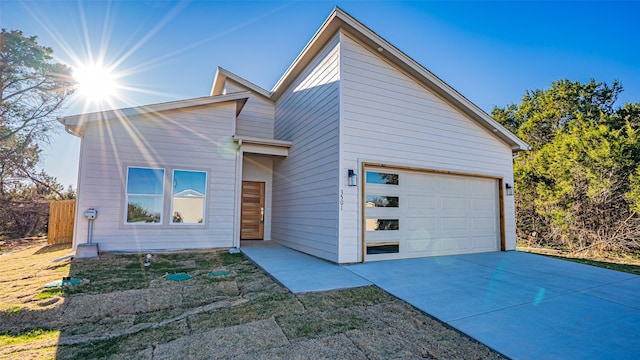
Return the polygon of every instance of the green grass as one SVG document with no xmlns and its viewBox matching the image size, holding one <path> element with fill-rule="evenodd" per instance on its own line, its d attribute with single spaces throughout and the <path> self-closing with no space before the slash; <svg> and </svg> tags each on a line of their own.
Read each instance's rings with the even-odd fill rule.
<svg viewBox="0 0 640 360">
<path fill-rule="evenodd" d="M 35 329 L 29 331 L 18 334 L 4 334 L 0 335 L 0 347 L 5 346 L 15 345 L 26 344 L 37 341 L 52 339 L 58 339 L 60 332 L 59 330 L 53 330 Z"/>
<path fill-rule="evenodd" d="M 64 290 L 61 288 L 49 288 L 51 289 L 46 289 L 42 291 L 35 296 L 35 299 L 40 300 L 45 300 L 55 296 L 64 296 Z"/>
<path fill-rule="evenodd" d="M 243 261 L 242 255 L 235 255 L 224 253 L 195 252 L 193 253 L 165 254 L 156 254 L 152 257 L 150 266 L 144 266 L 145 254 L 103 256 L 100 260 L 74 264 L 71 269 L 70 276 L 90 280 L 88 285 L 65 289 L 65 293 L 75 294 L 80 293 L 105 293 L 125 290 L 149 288 L 150 282 L 167 274 L 180 273 L 191 273 L 195 271 L 204 271 L 213 269 L 222 265 L 232 265 Z"/>
</svg>

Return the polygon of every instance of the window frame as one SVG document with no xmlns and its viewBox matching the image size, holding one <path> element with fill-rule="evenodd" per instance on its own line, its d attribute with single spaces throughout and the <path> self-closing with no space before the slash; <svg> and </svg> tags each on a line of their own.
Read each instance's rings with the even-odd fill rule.
<svg viewBox="0 0 640 360">
<path fill-rule="evenodd" d="M 201 227 L 205 227 L 207 223 L 206 219 L 207 209 L 208 180 L 208 171 L 204 170 L 200 170 L 186 169 L 176 167 L 171 169 L 171 193 L 169 199 L 169 208 L 168 225 L 172 227 L 176 226 L 179 227 L 186 227 L 190 226 Z M 202 197 L 203 201 L 202 208 L 202 223 L 187 223 L 175 222 L 173 221 L 174 205 L 174 198 L 175 194 L 174 190 L 175 178 L 175 171 L 204 173 L 204 193 Z"/>
<path fill-rule="evenodd" d="M 155 227 L 164 225 L 164 208 L 165 198 L 166 168 L 162 167 L 138 166 L 129 165 L 131 166 L 126 166 L 126 171 L 124 192 L 123 221 L 124 226 L 151 226 Z M 162 170 L 162 190 L 160 195 L 156 195 L 129 193 L 128 189 L 129 187 L 129 183 L 130 169 L 139 169 Z M 129 222 L 128 217 L 129 209 L 128 211 L 129 199 L 130 196 L 142 196 L 147 197 L 160 198 L 162 206 L 160 213 L 160 218 L 158 222 Z"/>
<path fill-rule="evenodd" d="M 118 227 L 123 229 L 125 228 L 129 229 L 137 227 L 143 227 L 168 229 L 187 228 L 208 228 L 208 223 L 207 219 L 209 212 L 208 206 L 209 187 L 211 169 L 207 168 L 193 168 L 181 166 L 159 165 L 138 165 L 135 163 L 125 163 L 123 166 L 124 175 L 121 184 L 122 188 L 121 195 L 121 204 L 120 208 L 121 214 L 120 221 Z M 163 170 L 162 187 L 162 206 L 159 222 L 127 222 L 129 195 L 137 195 L 127 193 L 129 182 L 129 168 Z M 173 189 L 174 171 L 200 172 L 205 174 L 205 182 L 204 186 L 205 192 L 203 199 L 202 223 L 174 223 L 172 218 L 173 214 Z"/>
</svg>

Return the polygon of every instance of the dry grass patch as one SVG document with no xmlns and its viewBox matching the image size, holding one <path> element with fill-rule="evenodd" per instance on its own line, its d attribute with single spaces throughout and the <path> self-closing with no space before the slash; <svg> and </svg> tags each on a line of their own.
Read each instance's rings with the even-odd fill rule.
<svg viewBox="0 0 640 360">
<path fill-rule="evenodd" d="M 184 252 L 171 254 L 154 254 L 150 266 L 144 267 L 144 254 L 128 255 L 103 254 L 99 260 L 52 263 L 53 259 L 66 255 L 68 249 L 32 249 L 12 254 L 16 269 L 6 262 L 0 265 L 12 276 L 3 283 L 0 316 L 0 358 L 30 358 L 84 359 L 119 358 L 133 359 L 194 358 L 363 358 L 405 357 L 497 359 L 501 356 L 373 286 L 330 292 L 294 295 L 278 285 L 241 255 L 217 251 Z M 61 274 L 89 280 L 88 284 L 76 287 L 42 290 L 44 283 L 61 278 Z M 164 275 L 178 272 L 188 273 L 192 279 L 178 282 L 165 281 Z M 214 271 L 226 274 L 218 277 L 207 276 Z"/>
<path fill-rule="evenodd" d="M 10 253 L 0 256 L 0 303 L 0 311 L 7 313 L 15 312 L 15 308 L 36 310 L 51 304 L 46 301 L 52 297 L 58 297 L 62 295 L 53 291 L 41 295 L 45 284 L 55 280 L 59 280 L 68 275 L 71 267 L 69 259 L 53 263 L 53 260 L 69 255 L 70 245 L 56 245 L 33 247 L 22 251 Z"/>
</svg>

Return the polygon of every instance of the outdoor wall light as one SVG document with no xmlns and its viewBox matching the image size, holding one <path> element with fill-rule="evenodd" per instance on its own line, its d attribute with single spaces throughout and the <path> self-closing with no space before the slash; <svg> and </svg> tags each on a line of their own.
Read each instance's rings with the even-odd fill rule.
<svg viewBox="0 0 640 360">
<path fill-rule="evenodd" d="M 348 185 L 351 186 L 356 186 L 357 184 L 357 175 L 355 171 L 356 170 L 350 169 L 348 171 Z"/>
<path fill-rule="evenodd" d="M 513 194 L 514 194 L 512 185 L 511 185 L 508 183 L 506 183 L 505 186 L 505 192 L 507 196 L 513 196 Z"/>
</svg>

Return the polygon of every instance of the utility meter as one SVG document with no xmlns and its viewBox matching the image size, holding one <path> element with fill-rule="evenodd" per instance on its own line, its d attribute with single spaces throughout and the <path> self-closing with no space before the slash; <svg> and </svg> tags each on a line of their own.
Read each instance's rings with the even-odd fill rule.
<svg viewBox="0 0 640 360">
<path fill-rule="evenodd" d="M 93 220 L 96 219 L 97 215 L 97 210 L 93 208 L 89 208 L 85 210 L 85 218 L 89 220 Z"/>
</svg>

